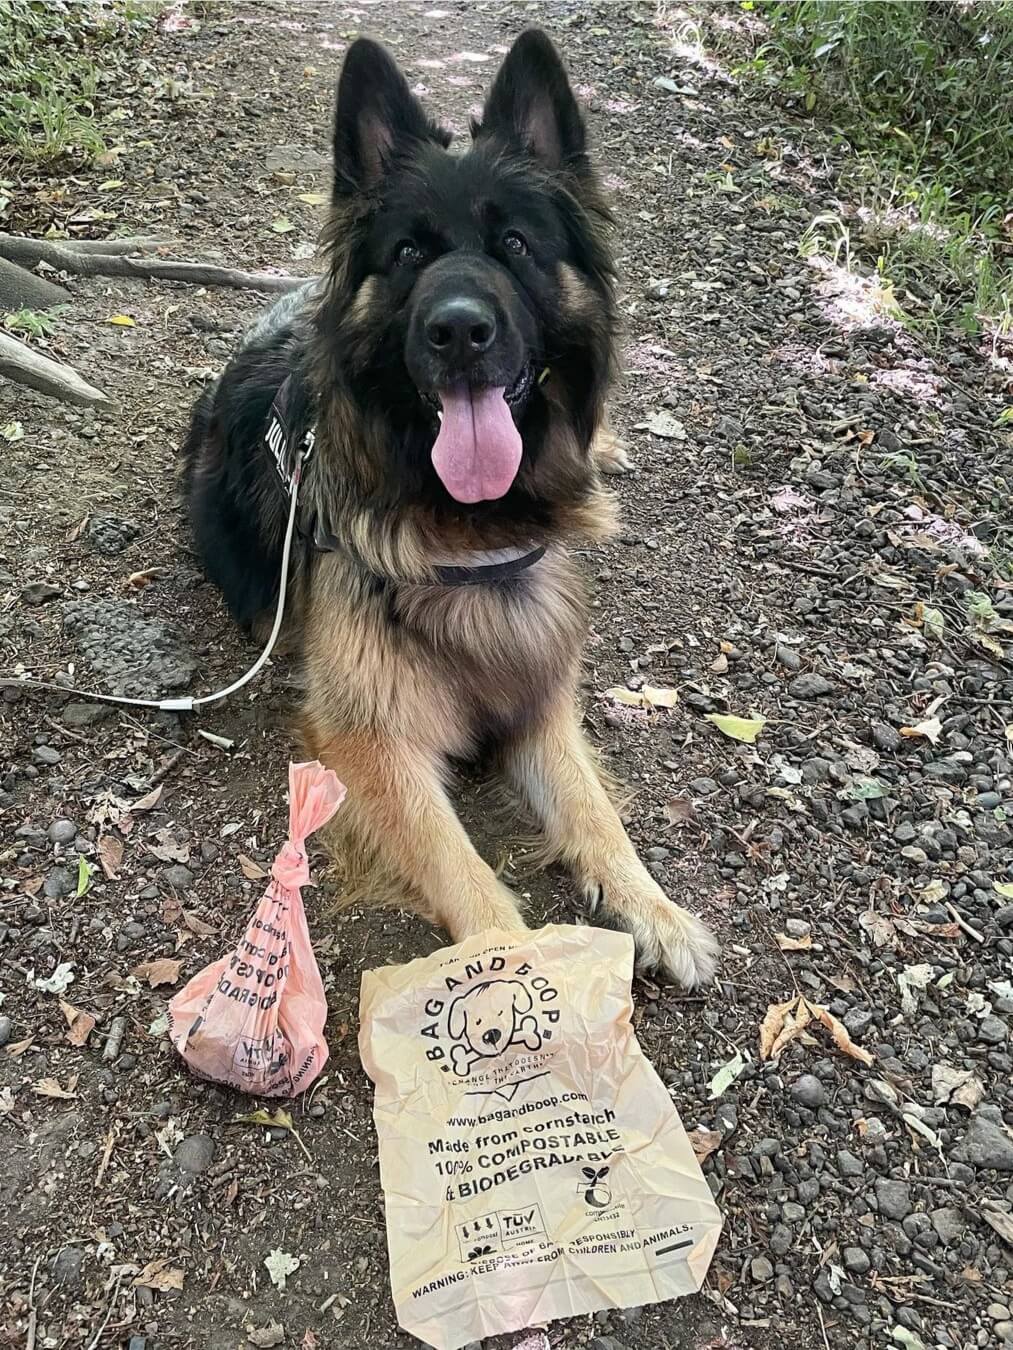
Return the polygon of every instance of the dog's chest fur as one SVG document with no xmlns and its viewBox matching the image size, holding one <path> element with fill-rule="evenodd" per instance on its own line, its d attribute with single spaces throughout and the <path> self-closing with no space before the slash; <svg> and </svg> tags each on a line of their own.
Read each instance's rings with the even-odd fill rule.
<svg viewBox="0 0 1013 1350">
<path fill-rule="evenodd" d="M 563 550 L 556 547 L 530 569 L 509 582 L 456 586 L 396 582 L 367 585 L 350 577 L 347 563 L 332 555 L 318 560 L 312 583 L 307 630 L 307 657 L 331 688 L 336 703 L 360 726 L 364 717 L 390 735 L 402 732 L 429 742 L 446 754 L 467 758 L 484 744 L 524 730 L 563 689 L 572 688 L 587 627 L 586 597 L 582 578 Z M 347 618 L 347 625 L 334 619 L 338 607 Z"/>
</svg>

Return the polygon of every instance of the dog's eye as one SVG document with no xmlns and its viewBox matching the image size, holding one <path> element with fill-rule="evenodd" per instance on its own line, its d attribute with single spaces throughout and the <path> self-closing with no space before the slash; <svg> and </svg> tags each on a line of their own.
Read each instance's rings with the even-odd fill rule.
<svg viewBox="0 0 1013 1350">
<path fill-rule="evenodd" d="M 395 253 L 395 259 L 398 266 L 415 266 L 422 262 L 423 256 L 421 248 L 412 240 L 403 240 L 397 246 Z"/>
<path fill-rule="evenodd" d="M 527 255 L 530 251 L 526 240 L 519 232 L 511 230 L 506 232 L 503 237 L 502 242 L 504 248 L 507 252 L 517 256 L 522 256 Z"/>
</svg>

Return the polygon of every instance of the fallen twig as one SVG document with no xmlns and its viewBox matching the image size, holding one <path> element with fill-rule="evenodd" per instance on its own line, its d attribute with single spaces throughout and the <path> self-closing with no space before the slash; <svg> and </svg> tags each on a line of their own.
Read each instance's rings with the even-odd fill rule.
<svg viewBox="0 0 1013 1350">
<path fill-rule="evenodd" d="M 93 1189 L 98 1190 L 110 1160 L 117 1136 L 117 1132 L 115 1128 L 110 1128 L 105 1143 L 102 1156 L 96 1176 Z"/>
<path fill-rule="evenodd" d="M 122 1015 L 112 1018 L 109 1032 L 103 1052 L 103 1061 L 110 1062 L 115 1060 L 119 1055 L 127 1026 L 127 1017 Z"/>
<path fill-rule="evenodd" d="M 969 924 L 959 913 L 952 903 L 947 900 L 947 908 L 953 919 L 963 931 L 967 933 L 970 937 L 979 943 L 983 943 L 985 939 L 983 935 Z"/>
</svg>

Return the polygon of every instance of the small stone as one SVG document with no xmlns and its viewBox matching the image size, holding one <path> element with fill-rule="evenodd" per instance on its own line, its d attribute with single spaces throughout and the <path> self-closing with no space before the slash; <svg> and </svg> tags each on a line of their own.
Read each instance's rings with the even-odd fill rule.
<svg viewBox="0 0 1013 1350">
<path fill-rule="evenodd" d="M 869 809 L 864 801 L 859 801 L 841 811 L 841 818 L 850 828 L 860 828 L 869 818 Z"/>
<path fill-rule="evenodd" d="M 990 1015 L 980 1020 L 978 1027 L 977 1040 L 990 1045 L 1001 1045 L 1008 1039 L 1008 1030 L 1006 1025 L 1000 1018 Z"/>
<path fill-rule="evenodd" d="M 909 822 L 900 822 L 896 827 L 894 831 L 894 838 L 896 842 L 902 845 L 907 845 L 912 844 L 917 837 L 917 832 L 914 825 Z"/>
<path fill-rule="evenodd" d="M 35 763 L 43 766 L 50 767 L 59 764 L 61 757 L 60 752 L 54 747 L 47 745 L 42 745 L 34 748 L 32 754 L 32 758 Z"/>
<path fill-rule="evenodd" d="M 1000 929 L 1006 929 L 1013 928 L 1013 903 L 1000 907 L 993 916 L 995 922 Z"/>
<path fill-rule="evenodd" d="M 873 1021 L 873 1014 L 871 1010 L 859 1007 L 855 1007 L 848 1010 L 845 1014 L 843 1020 L 845 1027 L 852 1036 L 860 1035 L 865 1032 Z"/>
<path fill-rule="evenodd" d="M 901 1221 L 911 1213 L 910 1187 L 907 1182 L 883 1178 L 878 1178 L 875 1183 L 875 1192 L 880 1214 L 889 1219 Z"/>
<path fill-rule="evenodd" d="M 196 878 L 194 873 L 188 868 L 181 864 L 175 864 L 164 869 L 161 875 L 164 882 L 173 889 L 186 890 L 192 887 Z"/>
<path fill-rule="evenodd" d="M 992 1168 L 1002 1171 L 1013 1171 L 1013 1141 L 1005 1127 L 1001 1113 L 995 1106 L 981 1106 L 974 1115 L 962 1139 L 950 1154 L 957 1162 L 965 1162 L 975 1167 Z"/>
<path fill-rule="evenodd" d="M 709 796 L 719 792 L 719 785 L 713 778 L 704 776 L 696 778 L 689 783 L 689 790 L 696 796 Z"/>
<path fill-rule="evenodd" d="M 870 1257 L 863 1249 L 856 1247 L 845 1247 L 843 1254 L 844 1267 L 852 1274 L 865 1274 L 871 1267 Z"/>
<path fill-rule="evenodd" d="M 993 1321 L 1001 1321 L 1010 1318 L 1011 1314 L 1009 1307 L 1000 1303 L 992 1303 L 987 1306 L 986 1313 Z"/>
<path fill-rule="evenodd" d="M 775 658 L 779 664 L 792 671 L 798 670 L 801 664 L 801 659 L 798 653 L 791 648 L 778 645 L 775 651 Z"/>
<path fill-rule="evenodd" d="M 815 1110 L 824 1105 L 826 1101 L 826 1090 L 818 1078 L 811 1074 L 803 1074 L 791 1087 L 790 1092 L 794 1100 L 808 1109 Z"/>
<path fill-rule="evenodd" d="M 942 1207 L 933 1211 L 930 1216 L 932 1225 L 941 1240 L 947 1244 L 958 1242 L 963 1235 L 966 1226 L 962 1210 L 954 1207 Z"/>
<path fill-rule="evenodd" d="M 645 850 L 645 855 L 649 861 L 663 861 L 670 856 L 671 850 L 663 846 L 651 846 Z"/>
<path fill-rule="evenodd" d="M 778 1256 L 785 1256 L 793 1245 L 794 1237 L 790 1229 L 782 1224 L 777 1224 L 770 1234 L 769 1243 L 771 1251 Z"/>
<path fill-rule="evenodd" d="M 81 1286 L 81 1273 L 84 1254 L 82 1248 L 69 1246 L 60 1250 L 54 1259 L 52 1267 L 53 1282 L 72 1289 Z"/>
<path fill-rule="evenodd" d="M 798 676 L 788 684 L 788 693 L 795 699 L 808 700 L 827 695 L 833 692 L 834 687 L 832 683 L 823 676 L 817 673 L 807 673 Z"/>
<path fill-rule="evenodd" d="M 772 1264 L 768 1258 L 761 1256 L 752 1259 L 750 1266 L 751 1278 L 757 1283 L 765 1283 L 773 1280 L 775 1272 Z"/>
<path fill-rule="evenodd" d="M 58 899 L 66 897 L 77 889 L 77 878 L 75 872 L 65 867 L 56 867 L 46 877 L 43 887 L 43 893 L 47 899 Z"/>
<path fill-rule="evenodd" d="M 61 818 L 52 822 L 47 833 L 50 841 L 57 844 L 66 844 L 73 841 L 77 834 L 77 828 L 74 822 L 66 818 Z"/>
<path fill-rule="evenodd" d="M 209 1136 L 202 1134 L 186 1137 L 177 1145 L 173 1155 L 173 1161 L 180 1170 L 197 1176 L 206 1171 L 213 1161 L 216 1153 L 216 1145 Z"/>
<path fill-rule="evenodd" d="M 792 1224 L 802 1223 L 806 1216 L 806 1211 L 803 1205 L 788 1201 L 781 1205 L 781 1211 L 782 1218 L 785 1223 Z"/>
<path fill-rule="evenodd" d="M 0 1047 L 6 1046 L 10 1038 L 12 1030 L 11 1018 L 5 1015 L 0 1015 Z"/>
<path fill-rule="evenodd" d="M 841 1175 L 847 1177 L 856 1177 L 864 1174 L 865 1166 L 861 1160 L 847 1150 L 839 1150 L 836 1156 L 837 1166 Z"/>
<path fill-rule="evenodd" d="M 135 1334 L 129 1338 L 127 1350 L 146 1350 L 146 1337 Z"/>
<path fill-rule="evenodd" d="M 39 582 L 27 585 L 21 591 L 21 598 L 24 603 L 34 605 L 48 602 L 60 597 L 61 593 L 60 588 L 51 584 Z"/>
<path fill-rule="evenodd" d="M 109 719 L 112 715 L 112 709 L 110 705 L 91 703 L 71 702 L 66 705 L 61 714 L 61 720 L 65 725 L 73 727 L 88 727 Z"/>
<path fill-rule="evenodd" d="M 902 739 L 898 731 L 884 723 L 874 723 L 871 729 L 871 735 L 874 743 L 878 749 L 889 752 L 897 751 L 901 747 Z"/>
</svg>

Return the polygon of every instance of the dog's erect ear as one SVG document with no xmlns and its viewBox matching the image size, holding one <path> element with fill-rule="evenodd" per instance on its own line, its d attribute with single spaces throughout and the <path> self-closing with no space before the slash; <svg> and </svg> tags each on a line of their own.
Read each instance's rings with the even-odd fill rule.
<svg viewBox="0 0 1013 1350">
<path fill-rule="evenodd" d="M 501 66 L 485 104 L 481 124 L 474 129 L 476 138 L 489 135 L 518 146 L 551 169 L 568 167 L 579 171 L 585 167 L 586 134 L 582 115 L 570 87 L 566 71 L 552 42 L 540 29 L 528 29 L 518 37 Z"/>
<path fill-rule="evenodd" d="M 451 1005 L 447 1024 L 449 1037 L 454 1040 L 460 1040 L 465 1036 L 467 1017 L 464 1001 L 465 995 L 456 999 Z"/>
<path fill-rule="evenodd" d="M 391 161 L 416 143 L 430 139 L 445 147 L 450 142 L 449 134 L 430 122 L 389 53 L 379 43 L 360 37 L 347 50 L 339 81 L 334 126 L 334 197 L 375 189 L 380 184 Z"/>
<path fill-rule="evenodd" d="M 532 1009 L 532 997 L 527 987 L 518 981 L 514 981 L 512 985 L 512 999 L 513 1007 L 516 1012 L 526 1013 Z"/>
</svg>

